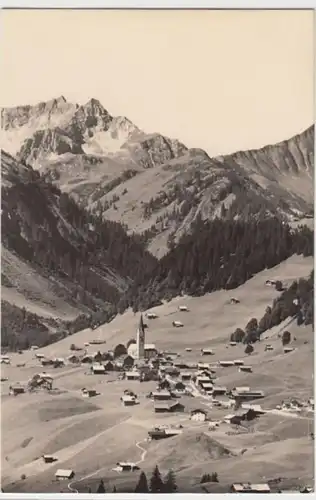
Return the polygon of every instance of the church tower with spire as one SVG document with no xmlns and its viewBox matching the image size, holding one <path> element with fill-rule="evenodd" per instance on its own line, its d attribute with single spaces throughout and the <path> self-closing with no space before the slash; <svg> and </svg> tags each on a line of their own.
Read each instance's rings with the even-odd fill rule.
<svg viewBox="0 0 316 500">
<path fill-rule="evenodd" d="M 137 332 L 137 351 L 136 358 L 139 359 L 144 359 L 145 351 L 145 330 L 142 313 L 140 319 L 139 326 Z"/>
</svg>

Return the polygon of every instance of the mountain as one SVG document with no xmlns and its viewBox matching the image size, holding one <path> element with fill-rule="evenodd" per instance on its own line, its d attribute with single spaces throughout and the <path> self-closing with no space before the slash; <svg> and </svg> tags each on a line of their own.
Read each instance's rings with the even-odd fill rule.
<svg viewBox="0 0 316 500">
<path fill-rule="evenodd" d="M 140 234 L 151 252 L 159 257 L 165 254 L 168 248 L 191 230 L 192 225 L 196 219 L 211 220 L 216 217 L 239 218 L 277 216 L 287 221 L 297 221 L 313 210 L 314 140 L 314 126 L 288 140 L 256 150 L 244 151 L 211 159 L 204 150 L 189 149 L 180 142 L 156 133 L 146 134 L 125 117 L 113 117 L 98 100 L 92 99 L 83 105 L 71 104 L 62 97 L 39 105 L 3 109 L 2 116 L 4 127 L 4 143 L 9 144 L 12 137 L 16 137 L 15 145 L 20 144 L 14 151 L 22 163 L 31 165 L 55 184 L 64 192 L 70 193 L 79 204 L 87 208 L 93 213 L 106 219 L 124 223 L 130 233 L 136 232 Z"/>
<path fill-rule="evenodd" d="M 5 312 L 2 316 L 2 329 L 10 340 L 20 332 L 27 337 L 32 329 L 19 321 L 16 325 L 17 308 L 36 315 L 36 322 L 32 316 L 33 329 L 46 327 L 47 335 L 43 341 L 47 342 L 49 333 L 71 333 L 80 326 L 71 324 L 81 316 L 81 328 L 108 320 L 116 311 L 116 306 L 122 293 L 126 291 L 135 279 L 140 279 L 146 269 L 150 272 L 156 265 L 156 260 L 137 239 L 127 235 L 124 229 L 119 223 L 98 219 L 77 206 L 75 202 L 55 186 L 46 182 L 37 171 L 18 162 L 3 150 L 1 155 L 2 177 L 2 270 L 2 308 Z M 15 338 L 13 345 L 19 345 Z"/>
</svg>

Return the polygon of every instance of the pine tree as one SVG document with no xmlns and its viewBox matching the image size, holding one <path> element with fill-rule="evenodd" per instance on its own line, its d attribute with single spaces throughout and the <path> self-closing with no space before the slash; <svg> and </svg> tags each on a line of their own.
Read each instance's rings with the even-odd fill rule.
<svg viewBox="0 0 316 500">
<path fill-rule="evenodd" d="M 135 489 L 135 493 L 148 493 L 149 491 L 147 479 L 146 474 L 142 471 L 140 475 L 139 480 L 137 484 Z"/>
<path fill-rule="evenodd" d="M 105 493 L 106 490 L 105 489 L 103 480 L 101 479 L 100 483 L 97 489 L 97 493 Z"/>
<path fill-rule="evenodd" d="M 158 493 L 163 491 L 163 481 L 162 481 L 160 472 L 158 467 L 157 464 L 155 468 L 154 468 L 150 482 L 150 492 L 153 493 Z"/>
<path fill-rule="evenodd" d="M 112 492 L 115 493 L 117 492 L 116 487 L 114 484 Z"/>
<path fill-rule="evenodd" d="M 175 475 L 173 471 L 171 470 L 169 470 L 165 478 L 163 491 L 166 493 L 174 493 L 177 489 L 177 487 L 175 479 Z"/>
</svg>

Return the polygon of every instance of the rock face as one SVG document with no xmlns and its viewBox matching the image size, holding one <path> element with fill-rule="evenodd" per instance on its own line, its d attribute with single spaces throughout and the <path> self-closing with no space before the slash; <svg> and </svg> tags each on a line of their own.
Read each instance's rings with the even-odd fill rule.
<svg viewBox="0 0 316 500">
<path fill-rule="evenodd" d="M 149 247 L 154 253 L 166 251 L 168 239 L 176 240 L 189 230 L 196 218 L 209 219 L 216 217 L 228 217 L 237 218 L 277 216 L 289 221 L 298 220 L 313 209 L 314 143 L 314 126 L 288 140 L 256 150 L 244 151 L 211 159 L 204 150 L 189 149 L 179 141 L 165 137 L 158 133 L 146 134 L 124 116 L 113 117 L 98 100 L 92 99 L 84 105 L 70 104 L 62 97 L 36 106 L 25 106 L 3 110 L 2 115 L 4 126 L 3 140 L 18 156 L 23 163 L 31 165 L 58 185 L 62 191 L 71 192 L 78 202 L 104 218 L 125 223 L 130 230 L 145 234 Z"/>
</svg>

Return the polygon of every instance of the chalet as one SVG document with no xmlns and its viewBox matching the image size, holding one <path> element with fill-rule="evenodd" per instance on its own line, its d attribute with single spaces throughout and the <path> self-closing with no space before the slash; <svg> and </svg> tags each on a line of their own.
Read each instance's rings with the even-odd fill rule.
<svg viewBox="0 0 316 500">
<path fill-rule="evenodd" d="M 118 462 L 117 465 L 118 469 L 119 469 L 123 472 L 135 471 L 141 469 L 135 463 L 127 462 Z"/>
<path fill-rule="evenodd" d="M 213 397 L 219 395 L 221 395 L 226 394 L 227 390 L 227 388 L 226 387 L 214 386 L 213 389 L 212 393 Z"/>
<path fill-rule="evenodd" d="M 145 316 L 149 319 L 156 319 L 158 317 L 156 313 L 151 312 L 147 312 L 146 314 L 145 312 Z"/>
<path fill-rule="evenodd" d="M 219 361 L 219 365 L 222 367 L 229 367 L 234 366 L 234 361 Z"/>
<path fill-rule="evenodd" d="M 252 371 L 252 366 L 247 365 L 247 367 L 245 364 L 244 366 L 240 366 L 239 371 L 242 372 L 247 372 L 251 373 Z"/>
<path fill-rule="evenodd" d="M 207 376 L 203 376 L 203 377 L 198 376 L 197 378 L 196 376 L 196 384 L 202 386 L 203 383 L 210 383 L 210 378 Z"/>
<path fill-rule="evenodd" d="M 52 455 L 43 455 L 42 457 L 45 463 L 52 463 L 58 460 L 57 458 Z"/>
<path fill-rule="evenodd" d="M 178 321 L 173 321 L 172 324 L 174 327 L 182 327 L 184 326 L 182 322 Z"/>
<path fill-rule="evenodd" d="M 184 407 L 181 403 L 175 402 L 176 403 L 162 402 L 156 402 L 154 405 L 154 411 L 157 413 L 162 413 L 173 412 L 184 411 Z"/>
<path fill-rule="evenodd" d="M 184 405 L 178 402 L 173 402 L 175 403 L 170 403 L 169 407 L 169 411 L 172 412 L 183 412 L 185 408 Z"/>
<path fill-rule="evenodd" d="M 85 342 L 84 345 L 86 347 L 87 347 L 91 344 L 89 342 Z"/>
<path fill-rule="evenodd" d="M 40 348 L 36 345 L 33 345 L 29 348 L 32 350 L 37 350 Z"/>
<path fill-rule="evenodd" d="M 44 358 L 46 359 L 42 359 L 41 362 L 42 366 L 49 366 L 54 364 L 54 361 L 51 359 Z"/>
<path fill-rule="evenodd" d="M 199 362 L 197 366 L 198 368 L 198 370 L 205 370 L 209 369 L 210 366 L 209 363 L 207 363 Z"/>
<path fill-rule="evenodd" d="M 239 304 L 240 302 L 241 301 L 236 298 L 232 297 L 230 300 L 230 303 L 233 304 Z"/>
<path fill-rule="evenodd" d="M 201 409 L 197 409 L 192 411 L 191 412 L 191 420 L 196 421 L 200 421 L 198 422 L 205 421 L 207 417 L 207 412 Z"/>
<path fill-rule="evenodd" d="M 232 397 L 233 395 L 234 399 L 239 399 L 247 400 L 263 398 L 264 396 L 264 392 L 262 391 L 247 391 L 243 392 L 239 391 L 237 392 L 233 390 L 232 393 Z"/>
<path fill-rule="evenodd" d="M 35 356 L 35 358 L 40 359 L 45 358 L 45 355 L 40 353 L 36 353 Z"/>
<path fill-rule="evenodd" d="M 214 354 L 212 350 L 213 349 L 201 349 L 201 355 L 212 355 Z"/>
<path fill-rule="evenodd" d="M 174 358 L 176 358 L 180 356 L 177 352 L 169 351 L 164 351 L 163 355 L 171 359 Z"/>
<path fill-rule="evenodd" d="M 179 311 L 186 312 L 188 312 L 188 307 L 183 305 L 178 307 Z"/>
<path fill-rule="evenodd" d="M 231 486 L 230 491 L 232 493 L 270 493 L 271 491 L 269 485 L 265 483 L 263 484 L 240 483 L 236 483 Z"/>
<path fill-rule="evenodd" d="M 79 357 L 73 354 L 74 355 L 71 355 L 67 358 L 69 362 L 73 363 L 76 364 L 74 363 L 79 363 L 80 361 Z"/>
<path fill-rule="evenodd" d="M 294 348 L 292 347 L 284 347 L 284 351 L 285 355 L 287 353 L 293 352 L 294 350 Z"/>
<path fill-rule="evenodd" d="M 172 399 L 171 398 L 171 393 L 167 390 L 159 390 L 161 391 L 156 391 L 152 392 L 152 396 L 155 401 L 168 400 Z"/>
<path fill-rule="evenodd" d="M 189 366 L 185 363 L 180 361 L 178 362 L 174 362 L 173 366 L 179 369 L 187 369 L 188 367 Z"/>
<path fill-rule="evenodd" d="M 16 396 L 16 395 L 25 393 L 25 388 L 21 386 L 14 386 L 10 387 L 10 394 Z"/>
<path fill-rule="evenodd" d="M 85 397 L 94 397 L 100 394 L 95 390 L 93 389 L 84 389 L 86 388 L 82 389 L 82 396 Z"/>
<path fill-rule="evenodd" d="M 55 478 L 58 480 L 71 479 L 73 478 L 75 474 L 73 470 L 62 469 L 58 469 L 55 474 Z"/>
<path fill-rule="evenodd" d="M 270 351 L 274 350 L 273 346 L 269 344 L 268 343 L 265 347 L 265 351 Z"/>
<path fill-rule="evenodd" d="M 234 360 L 234 365 L 236 366 L 240 366 L 244 365 L 244 361 L 242 360 Z"/>
<path fill-rule="evenodd" d="M 266 280 L 265 284 L 268 286 L 275 286 L 276 284 L 276 280 L 273 280 L 270 279 Z"/>
<path fill-rule="evenodd" d="M 125 395 L 121 397 L 121 400 L 124 406 L 132 406 L 136 404 L 136 400 L 135 396 L 127 395 Z"/>
<path fill-rule="evenodd" d="M 191 378 L 191 373 L 187 372 L 183 372 L 180 374 L 182 381 L 189 381 Z"/>
<path fill-rule="evenodd" d="M 261 408 L 261 405 L 255 405 L 244 403 L 242 403 L 241 408 L 245 410 L 250 410 L 254 411 L 257 415 L 264 414 L 265 412 L 266 411 Z"/>
<path fill-rule="evenodd" d="M 236 346 L 237 344 L 238 343 L 234 341 L 230 341 L 229 345 L 232 346 Z"/>
<path fill-rule="evenodd" d="M 104 367 L 106 371 L 113 371 L 115 367 L 114 363 L 111 361 L 109 360 L 103 364 Z"/>
<path fill-rule="evenodd" d="M 91 369 L 92 369 L 93 374 L 105 374 L 106 372 L 105 366 L 104 366 L 101 364 L 94 364 Z"/>
<path fill-rule="evenodd" d="M 140 372 L 135 370 L 135 371 L 126 372 L 126 379 L 132 381 L 140 380 Z"/>
<path fill-rule="evenodd" d="M 145 359 L 150 359 L 157 356 L 157 350 L 155 344 L 145 344 L 144 349 L 144 355 Z"/>
<path fill-rule="evenodd" d="M 2 355 L 1 358 L 1 363 L 6 364 L 10 364 L 10 360 L 9 356 L 5 355 Z"/>
<path fill-rule="evenodd" d="M 64 366 L 65 364 L 65 362 L 63 358 L 56 358 L 53 360 L 53 364 L 54 368 L 58 368 Z"/>
<path fill-rule="evenodd" d="M 192 350 L 192 348 L 187 348 L 189 347 L 185 348 L 186 353 L 187 352 L 191 352 Z"/>
<path fill-rule="evenodd" d="M 243 393 L 247 392 L 248 393 L 250 391 L 250 387 L 244 386 L 240 386 L 238 387 L 234 387 L 232 392 L 234 392 L 240 394 L 238 393 Z"/>
<path fill-rule="evenodd" d="M 81 363 L 92 363 L 93 361 L 93 357 L 90 355 L 86 355 L 81 359 Z"/>
<path fill-rule="evenodd" d="M 148 432 L 149 437 L 154 440 L 157 440 L 175 436 L 180 434 L 183 432 L 182 429 L 172 428 L 156 428 L 151 431 Z"/>
<path fill-rule="evenodd" d="M 213 390 L 213 383 L 211 382 L 202 382 L 201 385 L 203 390 L 207 392 L 212 392 Z"/>
</svg>

